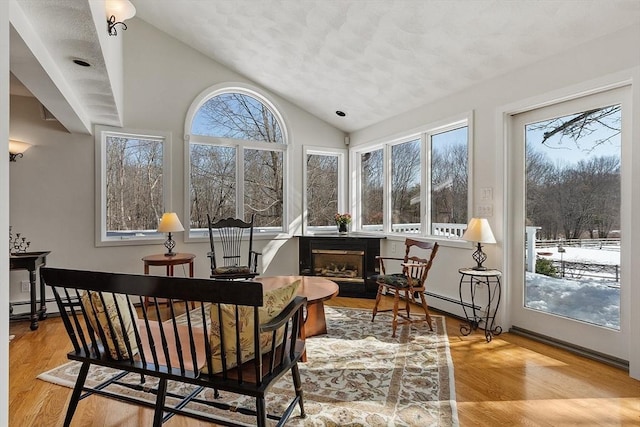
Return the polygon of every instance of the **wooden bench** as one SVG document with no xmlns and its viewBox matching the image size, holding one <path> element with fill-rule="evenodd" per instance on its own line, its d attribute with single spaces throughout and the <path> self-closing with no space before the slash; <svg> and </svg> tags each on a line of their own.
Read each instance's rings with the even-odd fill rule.
<svg viewBox="0 0 640 427">
<path fill-rule="evenodd" d="M 241 409 L 245 412 L 256 416 L 256 425 L 265 427 L 267 418 L 279 420 L 278 425 L 283 425 L 291 415 L 297 404 L 300 408 L 300 416 L 305 416 L 298 363 L 304 351 L 304 341 L 300 336 L 306 298 L 296 296 L 295 286 L 289 286 L 264 293 L 260 282 L 234 282 L 187 278 L 148 276 L 51 268 L 42 268 L 41 277 L 45 284 L 51 287 L 73 348 L 67 358 L 82 362 L 63 425 L 69 426 L 80 399 L 94 393 L 127 402 L 155 408 L 153 426 L 159 426 L 174 415 L 179 414 L 222 425 L 241 425 L 229 420 L 184 409 L 205 388 L 215 389 L 215 398 L 203 403 L 219 408 L 231 409 L 217 400 L 220 390 L 255 397 L 255 409 Z M 84 385 L 91 364 L 139 374 L 143 384 L 146 376 L 158 377 L 158 387 L 150 392 L 158 398 L 149 400 L 113 393 L 103 386 L 91 388 Z M 281 415 L 266 414 L 265 397 L 273 383 L 288 372 L 292 372 L 294 396 Z M 181 398 L 179 404 L 168 406 L 166 402 L 168 379 L 196 385 L 197 391 Z M 138 315 L 135 305 L 142 306 L 146 296 L 152 303 Z M 195 303 L 195 310 L 185 310 L 179 317 L 177 308 L 184 303 L 185 309 Z M 168 299 L 168 307 L 161 309 L 158 299 Z M 122 374 L 111 380 L 116 384 Z"/>
</svg>

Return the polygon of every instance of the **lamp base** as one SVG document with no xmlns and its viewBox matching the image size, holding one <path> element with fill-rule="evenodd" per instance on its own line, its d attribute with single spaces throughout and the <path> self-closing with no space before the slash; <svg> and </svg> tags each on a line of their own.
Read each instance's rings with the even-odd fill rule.
<svg viewBox="0 0 640 427">
<path fill-rule="evenodd" d="M 166 247 L 167 251 L 164 255 L 168 257 L 174 256 L 177 254 L 173 252 L 173 248 L 176 246 L 175 242 L 172 238 L 172 235 L 170 231 L 168 234 L 168 239 L 165 241 L 164 246 Z"/>
<path fill-rule="evenodd" d="M 475 267 L 472 267 L 473 270 L 480 271 L 485 271 L 488 269 L 482 265 L 483 263 L 487 258 L 486 254 L 482 251 L 482 247 L 480 243 L 481 242 L 478 242 L 476 251 L 472 254 L 472 257 L 477 264 Z"/>
</svg>

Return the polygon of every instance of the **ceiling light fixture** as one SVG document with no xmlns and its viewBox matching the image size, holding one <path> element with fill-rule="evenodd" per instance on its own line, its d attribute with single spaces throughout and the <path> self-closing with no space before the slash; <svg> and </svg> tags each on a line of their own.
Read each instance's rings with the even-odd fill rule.
<svg viewBox="0 0 640 427">
<path fill-rule="evenodd" d="M 338 110 L 334 113 L 340 117 L 345 117 L 346 115 L 346 113 L 342 111 Z"/>
<path fill-rule="evenodd" d="M 14 140 L 9 140 L 9 158 L 11 162 L 15 162 L 19 158 L 23 157 L 23 153 L 27 151 L 31 146 L 31 144 L 25 142 Z"/>
<path fill-rule="evenodd" d="M 105 4 L 106 8 L 108 29 L 108 33 L 111 37 L 117 35 L 116 25 L 120 24 L 125 31 L 128 27 L 123 22 L 135 16 L 136 12 L 135 6 L 128 0 L 106 0 Z"/>
</svg>

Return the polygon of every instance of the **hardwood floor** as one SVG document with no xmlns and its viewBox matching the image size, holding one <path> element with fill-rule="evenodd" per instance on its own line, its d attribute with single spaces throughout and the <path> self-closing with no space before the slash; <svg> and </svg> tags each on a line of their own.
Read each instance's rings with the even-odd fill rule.
<svg viewBox="0 0 640 427">
<path fill-rule="evenodd" d="M 485 342 L 484 335 L 478 332 L 466 337 L 459 335 L 459 319 L 447 317 L 447 328 L 454 367 L 457 406 L 460 426 L 640 426 L 640 381 L 633 380 L 623 371 L 520 336 L 504 333 L 489 343 Z M 10 426 L 61 426 L 71 390 L 35 379 L 38 374 L 66 362 L 66 355 L 70 347 L 60 318 L 50 318 L 41 322 L 38 331 L 30 332 L 28 321 L 10 323 L 10 333 L 16 336 L 10 344 L 9 416 Z M 152 411 L 100 397 L 94 396 L 80 402 L 72 426 L 133 426 L 150 425 L 153 417 Z M 327 303 L 331 305 L 372 309 L 373 300 L 337 297 Z M 204 426 L 208 424 L 181 417 L 174 417 L 166 426 Z"/>
</svg>

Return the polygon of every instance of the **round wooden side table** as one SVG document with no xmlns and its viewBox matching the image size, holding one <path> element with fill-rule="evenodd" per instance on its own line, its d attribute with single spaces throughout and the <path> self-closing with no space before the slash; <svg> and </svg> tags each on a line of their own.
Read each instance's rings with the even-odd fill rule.
<svg viewBox="0 0 640 427">
<path fill-rule="evenodd" d="M 149 255 L 142 258 L 144 265 L 144 274 L 149 274 L 149 266 L 166 266 L 166 276 L 174 276 L 174 266 L 185 264 L 189 264 L 189 277 L 194 277 L 194 265 L 193 260 L 195 259 L 196 255 L 189 253 L 177 253 L 172 256 L 167 256 L 163 254 L 159 254 Z"/>
<path fill-rule="evenodd" d="M 167 256 L 164 254 L 155 254 L 146 256 L 142 258 L 144 265 L 144 275 L 149 275 L 149 266 L 166 266 L 166 276 L 174 276 L 174 266 L 178 265 L 189 264 L 189 277 L 194 277 L 194 260 L 196 256 L 195 254 L 187 253 L 177 253 L 172 256 Z M 148 304 L 148 297 L 145 297 L 144 306 L 146 308 Z M 190 305 L 194 308 L 194 302 Z"/>
</svg>

